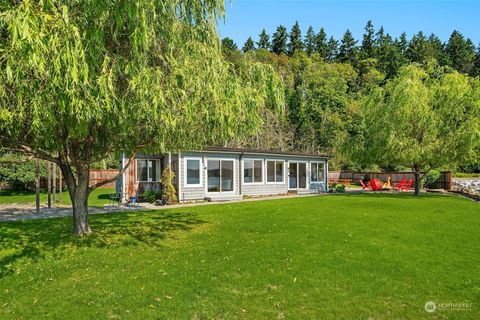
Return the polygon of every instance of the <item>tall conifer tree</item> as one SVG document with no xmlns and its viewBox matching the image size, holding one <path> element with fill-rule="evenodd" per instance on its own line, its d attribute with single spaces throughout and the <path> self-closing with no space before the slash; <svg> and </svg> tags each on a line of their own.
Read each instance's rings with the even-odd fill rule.
<svg viewBox="0 0 480 320">
<path fill-rule="evenodd" d="M 323 27 L 322 27 L 317 35 L 316 34 L 315 41 L 315 51 L 326 61 L 328 60 L 329 54 L 329 46 L 327 42 L 327 35 Z"/>
<path fill-rule="evenodd" d="M 289 55 L 293 55 L 294 53 L 298 51 L 302 51 L 304 48 L 304 44 L 302 40 L 301 30 L 298 21 L 296 21 L 291 30 L 289 39 L 288 50 Z"/>
<path fill-rule="evenodd" d="M 342 39 L 340 43 L 338 57 L 337 55 L 337 60 L 340 62 L 347 62 L 351 63 L 355 65 L 357 61 L 357 45 L 356 47 L 357 42 L 354 38 L 353 35 L 350 30 L 347 29 L 347 30 L 344 34 Z"/>
<path fill-rule="evenodd" d="M 252 38 L 250 36 L 245 43 L 242 49 L 243 52 L 245 53 L 250 51 L 255 50 L 255 44 Z"/>
<path fill-rule="evenodd" d="M 259 36 L 259 41 L 257 42 L 257 46 L 260 50 L 261 49 L 269 50 L 271 46 L 270 42 L 270 38 L 265 29 L 263 29 Z"/>
<path fill-rule="evenodd" d="M 287 52 L 287 32 L 286 28 L 282 25 L 281 25 L 277 27 L 276 31 L 273 36 L 272 41 L 272 47 L 271 49 L 273 53 L 278 54 L 286 54 Z"/>
<path fill-rule="evenodd" d="M 308 55 L 310 55 L 315 52 L 316 44 L 316 36 L 314 30 L 312 26 L 310 26 L 307 31 L 305 38 L 305 49 Z"/>
</svg>

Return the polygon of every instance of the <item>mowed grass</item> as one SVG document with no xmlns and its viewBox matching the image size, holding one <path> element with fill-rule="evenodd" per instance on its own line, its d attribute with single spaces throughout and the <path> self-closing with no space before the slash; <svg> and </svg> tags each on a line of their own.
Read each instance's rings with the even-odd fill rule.
<svg viewBox="0 0 480 320">
<path fill-rule="evenodd" d="M 336 195 L 195 207 L 179 209 L 90 216 L 94 235 L 79 239 L 70 236 L 71 218 L 0 223 L 0 318 L 11 319 L 352 319 L 480 319 L 480 205 L 456 196 L 418 196 L 405 195 Z M 438 310 L 431 314 L 423 310 L 426 301 L 441 303 L 471 303 L 469 310 Z"/>
<path fill-rule="evenodd" d="M 0 190 L 0 204 L 11 204 L 18 203 L 25 204 L 23 203 L 34 204 L 35 202 L 35 192 L 28 191 L 6 190 Z M 90 195 L 89 200 L 89 206 L 102 206 L 111 202 L 109 194 L 116 192 L 114 188 L 98 188 L 93 191 Z M 59 193 L 57 190 L 56 197 L 57 204 L 67 205 L 71 205 L 71 202 L 68 191 L 65 189 L 62 194 L 61 203 Z M 41 204 L 46 204 L 48 196 L 46 190 L 42 190 L 40 194 L 40 198 Z M 52 202 L 53 200 L 53 194 L 52 196 Z"/>
</svg>

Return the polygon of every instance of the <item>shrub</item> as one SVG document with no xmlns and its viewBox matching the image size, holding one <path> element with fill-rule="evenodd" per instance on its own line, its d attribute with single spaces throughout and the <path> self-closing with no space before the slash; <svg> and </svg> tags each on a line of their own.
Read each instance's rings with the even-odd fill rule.
<svg viewBox="0 0 480 320">
<path fill-rule="evenodd" d="M 338 185 L 337 185 L 335 189 L 336 191 L 340 193 L 344 193 L 345 191 L 345 186 L 342 184 Z"/>
<path fill-rule="evenodd" d="M 142 195 L 143 200 L 147 202 L 152 203 L 155 201 L 162 198 L 162 193 L 159 191 L 150 190 L 146 190 Z"/>
<path fill-rule="evenodd" d="M 168 206 L 169 205 L 177 202 L 178 200 L 175 187 L 173 185 L 173 180 L 175 176 L 169 164 L 165 169 L 162 174 L 162 192 L 163 190 L 162 198 Z"/>
<path fill-rule="evenodd" d="M 427 188 L 434 188 L 436 187 L 436 183 L 440 180 L 441 174 L 439 171 L 435 170 L 430 170 L 424 177 L 423 175 L 422 182 L 421 180 L 423 186 Z"/>
</svg>

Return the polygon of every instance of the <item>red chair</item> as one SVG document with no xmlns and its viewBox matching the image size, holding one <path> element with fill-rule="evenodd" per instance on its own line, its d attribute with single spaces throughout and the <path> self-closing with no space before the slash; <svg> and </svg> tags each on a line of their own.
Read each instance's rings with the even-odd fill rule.
<svg viewBox="0 0 480 320">
<path fill-rule="evenodd" d="M 409 191 L 413 183 L 413 179 L 410 179 L 406 185 L 402 186 L 400 190 L 407 191 Z"/>
<path fill-rule="evenodd" d="M 359 179 L 359 183 L 360 183 L 362 187 L 362 191 L 363 190 L 369 189 L 370 190 L 369 186 L 365 185 L 363 181 L 363 179 Z"/>
<path fill-rule="evenodd" d="M 403 178 L 400 183 L 395 185 L 394 188 L 394 189 L 398 191 L 402 190 L 405 186 L 406 182 L 406 178 Z"/>
<path fill-rule="evenodd" d="M 380 180 L 378 179 L 373 179 L 369 181 L 369 183 L 371 190 L 376 191 L 381 191 L 382 189 L 382 185 Z"/>
</svg>

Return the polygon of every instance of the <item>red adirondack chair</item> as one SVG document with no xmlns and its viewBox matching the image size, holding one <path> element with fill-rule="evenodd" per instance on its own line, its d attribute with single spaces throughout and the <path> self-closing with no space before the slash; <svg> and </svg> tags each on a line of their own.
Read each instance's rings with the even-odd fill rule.
<svg viewBox="0 0 480 320">
<path fill-rule="evenodd" d="M 361 184 L 362 188 L 362 190 L 370 189 L 369 190 L 371 189 L 366 185 L 365 184 L 363 181 L 363 179 L 359 179 L 359 183 Z"/>
<path fill-rule="evenodd" d="M 396 184 L 394 187 L 394 189 L 398 191 L 402 190 L 405 186 L 406 182 L 406 178 L 403 178 L 400 183 Z"/>
<path fill-rule="evenodd" d="M 411 179 L 399 190 L 408 191 L 409 191 L 413 183 L 413 179 Z"/>
<path fill-rule="evenodd" d="M 369 183 L 371 190 L 376 191 L 381 191 L 382 189 L 382 185 L 380 180 L 378 179 L 373 179 L 369 181 Z"/>
</svg>

